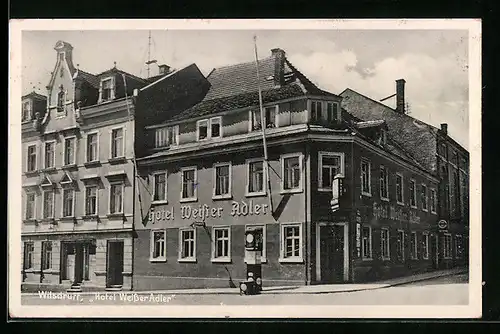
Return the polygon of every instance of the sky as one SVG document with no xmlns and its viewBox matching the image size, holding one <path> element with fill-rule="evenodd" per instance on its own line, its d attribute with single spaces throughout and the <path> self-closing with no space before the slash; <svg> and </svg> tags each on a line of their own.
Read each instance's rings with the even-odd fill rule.
<svg viewBox="0 0 500 334">
<path fill-rule="evenodd" d="M 285 51 L 290 62 L 322 89 L 339 95 L 345 88 L 350 88 L 375 100 L 380 100 L 395 93 L 395 80 L 402 78 L 406 80 L 406 100 L 409 105 L 409 115 L 437 127 L 442 123 L 448 123 L 448 133 L 460 144 L 468 149 L 469 125 L 468 30 L 331 30 L 151 30 L 150 58 L 178 69 L 194 62 L 206 76 L 215 67 L 255 60 L 253 36 L 257 36 L 258 58 L 268 57 L 272 48 L 279 47 Z M 34 90 L 44 95 L 56 61 L 55 43 L 60 39 L 73 45 L 73 63 L 89 73 L 100 73 L 116 65 L 120 69 L 142 77 L 148 76 L 145 63 L 148 59 L 148 30 L 74 31 L 22 31 L 22 83 L 23 95 Z M 395 97 L 382 102 L 395 108 Z M 158 74 L 158 68 L 153 65 L 151 75 Z"/>
</svg>

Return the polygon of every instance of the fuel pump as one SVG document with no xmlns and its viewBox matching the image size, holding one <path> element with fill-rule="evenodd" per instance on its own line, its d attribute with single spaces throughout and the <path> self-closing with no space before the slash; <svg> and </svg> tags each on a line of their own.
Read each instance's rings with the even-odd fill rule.
<svg viewBox="0 0 500 334">
<path fill-rule="evenodd" d="M 245 248 L 247 252 L 246 263 L 247 268 L 246 273 L 246 280 L 240 283 L 240 294 L 251 295 L 260 294 L 262 290 L 262 274 L 261 261 L 263 246 L 263 233 L 262 229 L 254 229 L 245 232 Z"/>
</svg>

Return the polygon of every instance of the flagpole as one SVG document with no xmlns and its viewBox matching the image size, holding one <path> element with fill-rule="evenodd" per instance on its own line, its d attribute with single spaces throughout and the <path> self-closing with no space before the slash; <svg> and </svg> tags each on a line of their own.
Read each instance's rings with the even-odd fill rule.
<svg viewBox="0 0 500 334">
<path fill-rule="evenodd" d="M 264 109 L 263 106 L 262 93 L 260 83 L 259 63 L 258 59 L 257 44 L 257 37 L 255 34 L 254 39 L 254 45 L 256 65 L 257 80 L 258 86 L 259 103 L 261 119 L 261 127 L 264 155 L 265 173 L 265 177 L 267 180 L 267 192 L 270 204 L 270 208 L 272 213 L 274 212 L 273 208 L 273 204 L 271 192 L 271 184 L 269 175 L 269 165 L 268 158 L 267 143 L 265 133 L 266 126 Z"/>
</svg>

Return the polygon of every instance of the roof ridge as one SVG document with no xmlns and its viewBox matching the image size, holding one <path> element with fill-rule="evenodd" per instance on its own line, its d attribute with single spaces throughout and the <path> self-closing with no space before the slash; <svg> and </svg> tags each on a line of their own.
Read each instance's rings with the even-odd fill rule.
<svg viewBox="0 0 500 334">
<path fill-rule="evenodd" d="M 217 67 L 212 70 L 209 75 L 218 70 L 232 68 L 230 67 L 235 67 L 239 66 L 248 65 L 256 62 L 255 61 L 254 59 L 253 61 L 249 61 L 238 63 L 228 65 L 220 66 L 222 67 Z M 262 61 L 272 59 L 273 57 L 274 56 L 269 56 L 264 58 L 258 59 L 258 61 Z"/>
</svg>

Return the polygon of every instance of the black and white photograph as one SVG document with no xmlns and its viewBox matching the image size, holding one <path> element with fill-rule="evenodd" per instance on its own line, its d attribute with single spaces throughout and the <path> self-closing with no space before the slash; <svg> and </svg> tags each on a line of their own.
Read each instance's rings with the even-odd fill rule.
<svg viewBox="0 0 500 334">
<path fill-rule="evenodd" d="M 8 250 L 9 310 L 11 317 L 135 317 L 412 318 L 481 317 L 481 20 L 16 20 L 10 22 Z"/>
</svg>

